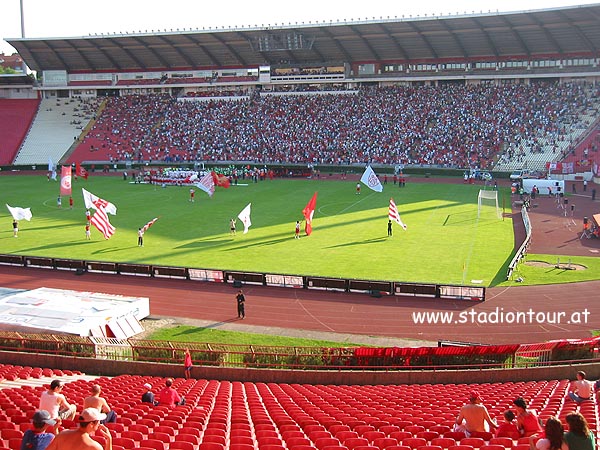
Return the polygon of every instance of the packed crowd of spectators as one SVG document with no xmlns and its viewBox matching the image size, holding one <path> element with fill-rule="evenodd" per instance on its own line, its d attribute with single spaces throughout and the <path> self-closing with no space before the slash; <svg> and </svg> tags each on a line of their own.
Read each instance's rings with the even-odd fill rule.
<svg viewBox="0 0 600 450">
<path fill-rule="evenodd" d="M 102 155 L 116 162 L 126 160 L 176 162 L 203 161 L 247 161 L 255 163 L 284 163 L 339 164 L 368 163 L 490 168 L 499 155 L 518 140 L 552 136 L 558 140 L 568 124 L 574 122 L 589 106 L 591 86 L 583 84 L 536 83 L 496 86 L 485 84 L 467 86 L 455 84 L 361 89 L 355 93 L 335 94 L 272 96 L 253 95 L 243 100 L 180 101 L 173 97 L 162 95 L 131 96 L 112 98 L 79 149 L 80 160 L 100 160 Z M 80 156 L 90 150 L 101 151 L 96 155 Z"/>
</svg>

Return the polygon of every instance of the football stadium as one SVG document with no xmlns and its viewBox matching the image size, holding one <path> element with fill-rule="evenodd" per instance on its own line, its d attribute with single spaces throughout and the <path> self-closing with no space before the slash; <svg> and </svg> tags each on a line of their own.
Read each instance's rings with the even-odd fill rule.
<svg viewBox="0 0 600 450">
<path fill-rule="evenodd" d="M 0 450 L 44 449 L 67 445 L 108 450 L 559 450 L 593 450 L 600 442 L 598 395 L 600 380 L 600 200 L 595 200 L 600 178 L 600 4 L 538 10 L 264 26 L 91 35 L 82 37 L 6 38 L 17 53 L 2 56 L 0 79 L 0 182 L 3 196 L 0 271 Z"/>
</svg>

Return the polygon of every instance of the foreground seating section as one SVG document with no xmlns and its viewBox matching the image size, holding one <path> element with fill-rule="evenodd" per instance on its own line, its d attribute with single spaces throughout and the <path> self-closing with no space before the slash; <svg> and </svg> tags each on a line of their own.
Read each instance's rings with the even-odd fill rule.
<svg viewBox="0 0 600 450">
<path fill-rule="evenodd" d="M 511 407 L 513 398 L 521 396 L 536 407 L 542 416 L 556 415 L 562 418 L 569 412 L 579 410 L 584 414 L 593 430 L 598 430 L 598 405 L 594 400 L 579 406 L 565 398 L 569 385 L 568 380 L 478 384 L 362 386 L 311 385 L 175 379 L 174 386 L 186 399 L 186 404 L 173 409 L 140 403 L 144 383 L 150 383 L 156 393 L 164 384 L 164 379 L 159 377 L 122 375 L 114 378 L 100 377 L 93 381 L 79 380 L 66 383 L 63 392 L 71 403 L 81 405 L 92 383 L 101 384 L 104 395 L 119 416 L 118 423 L 108 425 L 113 435 L 114 448 L 118 450 L 170 450 L 217 450 L 226 449 L 249 450 L 302 450 L 310 448 L 320 450 L 494 450 L 520 450 L 520 443 L 511 439 L 493 438 L 490 433 L 482 433 L 475 437 L 451 431 L 457 413 L 471 390 L 478 390 L 493 417 L 501 420 L 503 411 Z M 0 389 L 0 446 L 12 449 L 30 422 L 45 386 L 31 387 Z M 78 424 L 65 421 L 62 427 L 69 428 Z"/>
</svg>

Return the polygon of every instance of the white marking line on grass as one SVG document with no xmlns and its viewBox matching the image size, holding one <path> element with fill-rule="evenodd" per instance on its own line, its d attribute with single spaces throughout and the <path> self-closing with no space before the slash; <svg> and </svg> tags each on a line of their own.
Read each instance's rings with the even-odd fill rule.
<svg viewBox="0 0 600 450">
<path fill-rule="evenodd" d="M 359 200 L 351 204 L 342 210 L 335 214 L 333 215 L 338 215 L 343 213 L 351 209 L 358 204 L 364 200 L 366 200 L 370 198 L 372 196 L 376 194 L 374 193 L 371 194 L 363 197 Z M 327 214 L 322 212 L 322 208 L 325 208 L 333 204 L 325 204 L 327 205 L 323 205 L 316 210 L 321 214 L 325 216 L 329 216 L 332 214 Z M 337 203 L 332 203 L 335 204 Z"/>
<path fill-rule="evenodd" d="M 317 318 L 311 313 L 307 310 L 300 299 L 298 298 L 296 293 L 294 293 L 297 302 L 304 311 L 310 317 L 316 322 L 320 324 L 329 330 L 333 332 L 335 332 L 335 330 Z"/>
</svg>

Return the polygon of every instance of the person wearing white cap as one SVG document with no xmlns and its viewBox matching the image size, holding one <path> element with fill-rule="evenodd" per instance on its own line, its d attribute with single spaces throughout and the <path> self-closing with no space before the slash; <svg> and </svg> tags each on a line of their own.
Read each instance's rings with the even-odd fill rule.
<svg viewBox="0 0 600 450">
<path fill-rule="evenodd" d="M 45 450 L 47 446 L 51 443 L 57 433 L 58 427 L 54 427 L 58 421 L 50 418 L 48 411 L 42 410 L 38 410 L 33 415 L 32 420 L 33 428 L 25 431 L 21 443 L 21 450 Z"/>
<path fill-rule="evenodd" d="M 106 414 L 100 412 L 95 408 L 87 408 L 82 411 L 76 420 L 79 424 L 79 428 L 65 430 L 58 434 L 54 440 L 49 445 L 46 450 L 112 450 L 112 436 L 108 428 L 99 422 L 106 419 Z M 90 437 L 90 435 L 95 433 L 104 438 L 105 442 L 104 446 Z"/>
<path fill-rule="evenodd" d="M 150 383 L 146 383 L 142 386 L 147 390 L 142 395 L 141 399 L 142 403 L 149 403 L 155 406 L 159 403 L 155 400 L 155 396 L 152 390 L 152 386 Z"/>
</svg>

